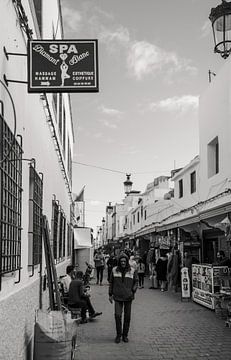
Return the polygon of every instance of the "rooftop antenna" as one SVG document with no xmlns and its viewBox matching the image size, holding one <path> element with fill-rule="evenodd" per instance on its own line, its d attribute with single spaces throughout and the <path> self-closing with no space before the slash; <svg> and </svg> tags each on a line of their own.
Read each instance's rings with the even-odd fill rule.
<svg viewBox="0 0 231 360">
<path fill-rule="evenodd" d="M 209 83 L 211 83 L 211 75 L 216 76 L 216 73 L 215 73 L 210 70 L 208 71 Z"/>
</svg>

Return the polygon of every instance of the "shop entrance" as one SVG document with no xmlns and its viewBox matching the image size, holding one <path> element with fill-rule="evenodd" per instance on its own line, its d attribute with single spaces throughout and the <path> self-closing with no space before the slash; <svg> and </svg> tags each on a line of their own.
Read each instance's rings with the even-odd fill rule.
<svg viewBox="0 0 231 360">
<path fill-rule="evenodd" d="M 204 262 L 210 264 L 214 263 L 216 260 L 216 256 L 218 249 L 218 238 L 213 237 L 215 238 L 205 239 L 204 242 Z"/>
</svg>

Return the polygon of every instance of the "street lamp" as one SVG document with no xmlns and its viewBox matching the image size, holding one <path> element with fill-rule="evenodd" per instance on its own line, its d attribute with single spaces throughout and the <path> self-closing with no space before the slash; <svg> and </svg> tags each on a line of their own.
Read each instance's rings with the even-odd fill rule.
<svg viewBox="0 0 231 360">
<path fill-rule="evenodd" d="M 106 211 L 108 215 L 111 215 L 113 211 L 113 205 L 112 207 L 111 202 L 108 203 L 110 204 L 106 207 Z"/>
<path fill-rule="evenodd" d="M 222 4 L 221 4 L 214 8 L 212 8 L 209 17 L 212 23 L 213 33 L 215 46 L 214 48 L 214 52 L 218 53 L 225 59 L 228 57 L 231 51 L 231 3 L 226 1 L 227 0 L 222 0 Z"/>
<path fill-rule="evenodd" d="M 132 186 L 133 183 L 130 179 L 131 174 L 126 174 L 127 179 L 124 181 L 124 190 L 126 195 L 127 195 L 131 192 Z"/>
</svg>

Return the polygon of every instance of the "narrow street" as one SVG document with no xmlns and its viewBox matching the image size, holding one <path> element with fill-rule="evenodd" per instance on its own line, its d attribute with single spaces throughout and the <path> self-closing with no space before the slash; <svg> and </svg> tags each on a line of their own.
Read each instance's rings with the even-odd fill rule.
<svg viewBox="0 0 231 360">
<path fill-rule="evenodd" d="M 122 360 L 126 359 L 141 360 L 170 359 L 179 360 L 183 359 L 192 360 L 200 359 L 219 360 L 231 360 L 231 329 L 225 327 L 225 320 L 218 319 L 213 311 L 192 302 L 181 301 L 180 293 L 162 292 L 155 290 L 149 289 L 149 281 L 146 277 L 145 288 L 137 290 L 136 298 L 133 303 L 132 318 L 129 336 L 129 343 L 114 344 L 115 333 L 114 312 L 114 305 L 110 304 L 108 300 L 108 286 L 105 280 L 103 286 L 95 285 L 95 281 L 91 280 L 91 284 L 92 303 L 97 311 L 102 311 L 103 315 L 93 321 L 78 327 L 78 345 L 75 358 L 77 360 Z"/>
</svg>

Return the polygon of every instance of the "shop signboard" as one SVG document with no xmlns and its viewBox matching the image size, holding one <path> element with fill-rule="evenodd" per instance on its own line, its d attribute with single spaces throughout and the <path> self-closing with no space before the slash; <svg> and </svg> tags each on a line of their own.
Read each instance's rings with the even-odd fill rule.
<svg viewBox="0 0 231 360">
<path fill-rule="evenodd" d="M 187 267 L 183 267 L 181 270 L 181 291 L 182 291 L 181 295 L 182 299 L 189 299 L 190 297 L 190 282 L 189 278 L 188 269 Z"/>
<path fill-rule="evenodd" d="M 28 40 L 28 93 L 55 92 L 98 92 L 98 44 L 97 40 Z"/>
</svg>

